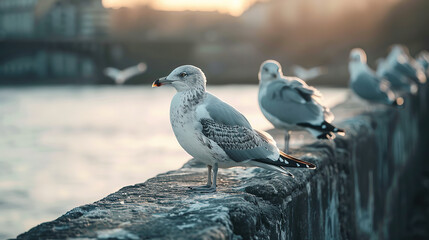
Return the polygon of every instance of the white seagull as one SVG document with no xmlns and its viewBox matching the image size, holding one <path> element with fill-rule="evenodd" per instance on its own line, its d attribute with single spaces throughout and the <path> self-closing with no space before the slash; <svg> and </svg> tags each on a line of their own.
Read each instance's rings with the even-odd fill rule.
<svg viewBox="0 0 429 240">
<path fill-rule="evenodd" d="M 391 89 L 395 91 L 401 91 L 413 94 L 413 95 L 417 93 L 418 89 L 418 85 L 400 72 L 394 68 L 393 68 L 391 63 L 386 59 L 381 58 L 377 60 L 377 64 L 376 75 L 381 78 L 384 79 L 388 80 L 391 86 Z"/>
<path fill-rule="evenodd" d="M 408 48 L 402 45 L 397 44 L 392 46 L 392 48 L 391 52 L 396 52 L 397 55 L 395 68 L 397 68 L 399 72 L 406 76 L 418 84 L 423 84 L 427 81 L 426 76 L 423 69 L 411 56 Z"/>
<path fill-rule="evenodd" d="M 327 69 L 326 68 L 321 66 L 309 68 L 310 69 L 305 69 L 304 67 L 297 65 L 293 65 L 292 68 L 293 73 L 299 78 L 305 81 L 309 81 L 310 80 L 318 77 L 322 75 L 327 73 Z"/>
<path fill-rule="evenodd" d="M 425 73 L 428 78 L 429 76 L 429 52 L 427 51 L 421 51 L 417 57 L 417 61 L 420 66 L 421 66 Z"/>
<path fill-rule="evenodd" d="M 260 81 L 259 88 L 258 100 L 260 108 L 265 117 L 277 128 L 287 129 L 285 140 L 285 151 L 289 151 L 289 131 L 304 129 L 310 132 L 311 134 L 319 139 L 334 139 L 335 133 L 344 134 L 344 130 L 336 127 L 331 124 L 335 116 L 330 112 L 329 108 L 325 107 L 321 101 L 322 95 L 316 88 L 308 86 L 303 80 L 293 77 L 284 76 L 280 65 L 277 61 L 271 60 L 267 60 L 261 64 L 258 77 Z"/>
<path fill-rule="evenodd" d="M 405 100 L 401 97 L 396 98 L 394 92 L 390 88 L 390 84 L 388 81 L 377 76 L 373 70 L 367 65 L 367 58 L 366 54 L 364 50 L 360 48 L 356 48 L 351 50 L 350 55 L 349 65 L 350 79 L 350 88 L 360 97 L 369 101 L 373 102 L 377 102 L 390 105 L 398 106 L 402 106 Z"/>
<path fill-rule="evenodd" d="M 426 77 L 424 73 L 420 68 L 410 56 L 407 48 L 401 45 L 392 45 L 391 50 L 385 60 L 380 62 L 377 69 L 377 75 L 388 80 L 391 84 L 393 89 L 405 91 L 413 94 L 417 93 L 418 89 L 418 84 L 422 84 L 426 82 Z"/>
<path fill-rule="evenodd" d="M 216 180 L 218 168 L 226 168 L 238 166 L 247 166 L 260 167 L 270 170 L 278 171 L 289 176 L 294 176 L 287 171 L 285 167 L 293 167 L 314 169 L 315 165 L 295 158 L 284 153 L 277 148 L 274 140 L 269 134 L 254 129 L 243 115 L 232 107 L 206 91 L 206 77 L 200 69 L 191 65 L 184 65 L 175 69 L 166 77 L 161 78 L 153 82 L 152 87 L 159 87 L 163 85 L 173 86 L 177 91 L 171 102 L 170 111 L 170 120 L 175 135 L 180 145 L 191 155 L 196 159 L 206 164 L 208 168 L 208 180 L 205 186 L 191 188 L 200 192 L 216 192 Z"/>
<path fill-rule="evenodd" d="M 109 67 L 104 70 L 104 74 L 114 80 L 116 84 L 120 85 L 122 84 L 131 78 L 137 75 L 144 73 L 147 69 L 147 65 L 144 63 L 139 63 L 139 64 L 127 68 L 123 70 L 121 70 L 111 67 Z"/>
</svg>

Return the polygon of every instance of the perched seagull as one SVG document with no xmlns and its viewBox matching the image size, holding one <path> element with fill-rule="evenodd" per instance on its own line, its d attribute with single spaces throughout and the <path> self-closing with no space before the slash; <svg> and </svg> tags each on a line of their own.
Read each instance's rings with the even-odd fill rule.
<svg viewBox="0 0 429 240">
<path fill-rule="evenodd" d="M 123 70 L 120 70 L 115 68 L 109 67 L 104 70 L 104 74 L 109 77 L 113 79 L 114 79 L 115 83 L 119 85 L 124 84 L 124 82 L 130 79 L 130 78 L 143 73 L 147 70 L 147 65 L 144 63 L 139 63 L 139 64 L 127 68 Z"/>
<path fill-rule="evenodd" d="M 427 51 L 421 51 L 417 57 L 417 61 L 420 66 L 421 66 L 425 73 L 428 78 L 429 76 L 429 52 Z"/>
<path fill-rule="evenodd" d="M 326 68 L 321 66 L 315 67 L 308 69 L 302 68 L 304 67 L 297 65 L 292 66 L 292 68 L 295 75 L 299 78 L 305 81 L 307 81 L 318 77 L 322 75 L 327 73 L 327 72 Z"/>
<path fill-rule="evenodd" d="M 278 149 L 272 137 L 267 133 L 253 129 L 249 122 L 242 114 L 226 103 L 206 91 L 206 77 L 200 69 L 191 65 L 184 65 L 175 69 L 166 77 L 160 78 L 153 83 L 151 87 L 159 87 L 163 85 L 173 86 L 177 91 L 171 102 L 170 111 L 170 121 L 175 135 L 180 145 L 193 157 L 207 164 L 208 170 L 208 180 L 205 186 L 191 188 L 200 192 L 216 192 L 216 180 L 218 168 L 226 168 L 238 166 L 253 166 L 278 171 L 289 176 L 294 176 L 287 171 L 285 167 L 293 167 L 314 169 L 316 166 L 288 155 Z"/>
<path fill-rule="evenodd" d="M 368 67 L 367 62 L 367 58 L 366 54 L 364 50 L 360 48 L 354 48 L 350 53 L 349 67 L 350 77 L 350 87 L 356 94 L 362 98 L 372 102 L 378 102 L 390 105 L 399 106 L 403 105 L 404 99 L 401 97 L 396 98 L 394 93 L 391 91 L 389 82 L 377 76 L 373 70 Z"/>
<path fill-rule="evenodd" d="M 422 68 L 411 56 L 408 48 L 402 45 L 397 44 L 392 46 L 392 50 L 391 51 L 393 56 L 397 56 L 393 58 L 396 59 L 396 63 L 395 68 L 397 68 L 399 72 L 406 76 L 418 84 L 423 84 L 427 81 L 426 77 Z"/>
<path fill-rule="evenodd" d="M 418 89 L 418 85 L 414 82 L 404 75 L 394 67 L 394 60 L 384 59 L 378 59 L 377 62 L 377 66 L 376 75 L 381 78 L 389 81 L 391 85 L 392 90 L 399 91 L 404 91 L 413 94 L 413 95 L 417 93 Z"/>
<path fill-rule="evenodd" d="M 285 140 L 285 149 L 289 152 L 289 131 L 296 129 L 304 129 L 310 132 L 311 134 L 319 139 L 334 139 L 335 133 L 344 134 L 345 131 L 330 124 L 333 120 L 334 116 L 327 107 L 323 106 L 321 99 L 322 95 L 316 88 L 308 86 L 305 82 L 298 78 L 292 77 L 284 76 L 280 65 L 277 61 L 271 60 L 267 60 L 261 64 L 259 75 L 260 82 L 259 87 L 258 101 L 262 112 L 267 119 L 277 128 L 287 129 Z"/>
</svg>

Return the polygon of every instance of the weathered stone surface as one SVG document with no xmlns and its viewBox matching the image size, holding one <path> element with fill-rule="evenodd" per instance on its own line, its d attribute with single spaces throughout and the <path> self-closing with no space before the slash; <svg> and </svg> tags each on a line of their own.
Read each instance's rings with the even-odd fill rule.
<svg viewBox="0 0 429 240">
<path fill-rule="evenodd" d="M 73 209 L 55 221 L 44 223 L 19 236 L 18 239 L 220 239 L 397 239 L 406 235 L 406 220 L 412 209 L 413 194 L 418 171 L 423 161 L 425 140 L 420 132 L 428 129 L 427 117 L 421 104 L 417 104 L 417 99 L 410 98 L 405 109 L 400 110 L 382 106 L 367 106 L 361 101 L 349 100 L 334 110 L 337 116 L 337 125 L 347 130 L 347 136 L 336 138 L 334 142 L 318 141 L 294 151 L 294 155 L 317 164 L 318 168 L 314 171 L 291 169 L 295 179 L 257 168 L 233 168 L 219 171 L 218 193 L 209 194 L 197 194 L 188 190 L 187 186 L 204 184 L 206 178 L 206 168 L 192 160 L 181 169 L 161 174 L 143 183 L 125 187 L 99 201 Z M 273 135 L 281 137 L 281 132 L 275 131 Z"/>
</svg>

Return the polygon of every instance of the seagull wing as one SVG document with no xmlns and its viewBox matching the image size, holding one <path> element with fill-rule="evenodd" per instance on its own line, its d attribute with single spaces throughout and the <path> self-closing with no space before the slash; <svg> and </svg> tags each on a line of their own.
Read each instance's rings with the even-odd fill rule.
<svg viewBox="0 0 429 240">
<path fill-rule="evenodd" d="M 267 136 L 262 137 L 255 131 L 253 129 L 247 119 L 242 114 L 226 103 L 214 96 L 208 93 L 204 104 L 202 104 L 196 109 L 197 116 L 202 126 L 202 133 L 208 138 L 220 146 L 231 159 L 237 162 L 241 162 L 254 159 L 278 159 L 279 155 L 279 151 L 276 146 L 273 139 L 267 140 Z"/>
<path fill-rule="evenodd" d="M 294 65 L 292 68 L 292 70 L 294 74 L 295 75 L 302 79 L 306 80 L 307 76 L 307 70 L 302 67 L 298 65 Z"/>
<path fill-rule="evenodd" d="M 123 82 L 122 83 L 137 75 L 145 72 L 147 68 L 147 65 L 144 63 L 138 63 L 140 64 L 124 69 L 121 74 L 122 75 L 121 77 Z"/>
<path fill-rule="evenodd" d="M 202 126 L 202 133 L 208 138 L 213 141 L 235 162 L 243 162 L 258 159 L 277 160 L 279 156 L 279 151 L 276 146 L 269 142 L 264 140 L 257 132 L 244 126 L 232 125 L 234 126 L 222 124 L 210 118 L 201 118 L 200 122 Z"/>
<path fill-rule="evenodd" d="M 314 97 L 322 98 L 322 94 L 315 88 L 306 84 L 304 81 L 299 78 L 293 77 L 286 77 L 286 81 L 288 81 L 290 86 L 298 91 L 302 94 L 308 95 L 309 96 L 313 98 Z"/>
<path fill-rule="evenodd" d="M 398 60 L 394 66 L 394 68 L 399 72 L 403 74 L 408 77 L 413 78 L 413 79 L 417 77 L 417 72 L 415 68 L 410 64 L 410 62 L 404 60 L 400 62 Z"/>
<path fill-rule="evenodd" d="M 303 81 L 308 81 L 317 77 L 321 75 L 326 73 L 326 68 L 322 67 L 323 66 L 313 67 L 309 69 L 306 69 L 298 65 L 296 65 L 292 67 L 292 69 L 295 75 L 299 78 L 305 80 Z"/>
<path fill-rule="evenodd" d="M 214 96 L 208 93 L 205 103 L 200 105 L 196 110 L 197 116 L 202 127 L 202 134 L 214 142 L 227 154 L 229 158 L 236 162 L 249 162 L 255 166 L 266 167 L 269 165 L 276 167 L 307 167 L 312 168 L 313 165 L 292 157 L 281 152 L 277 147 L 273 138 L 267 133 L 260 131 L 254 130 L 244 116 L 232 107 Z M 287 159 L 287 162 L 279 160 Z M 298 165 L 295 162 L 300 161 Z M 283 171 L 278 169 L 276 170 Z"/>
<path fill-rule="evenodd" d="M 376 75 L 384 79 L 387 79 L 391 84 L 392 88 L 397 89 L 403 89 L 411 93 L 411 94 L 415 94 L 417 92 L 418 88 L 417 84 L 404 75 L 399 71 L 397 69 L 396 65 L 399 64 L 396 60 L 397 59 L 395 55 L 391 52 L 385 61 L 381 61 L 379 65 L 377 67 Z"/>
<path fill-rule="evenodd" d="M 207 97 L 205 100 L 205 107 L 211 119 L 220 124 L 232 126 L 242 126 L 247 128 L 252 129 L 251 125 L 245 117 L 241 113 L 231 106 L 210 93 L 207 93 Z"/>
<path fill-rule="evenodd" d="M 322 75 L 326 73 L 327 71 L 327 69 L 325 67 L 321 66 L 316 66 L 318 67 L 314 67 L 308 70 L 308 79 L 312 79 Z"/>
<path fill-rule="evenodd" d="M 295 86 L 291 86 L 283 81 L 277 80 L 266 86 L 266 94 L 260 98 L 260 106 L 266 111 L 280 120 L 289 124 L 306 123 L 319 123 L 323 122 L 324 114 L 324 108 L 316 98 L 313 97 L 314 90 L 306 87 L 298 82 L 294 82 Z"/>
<path fill-rule="evenodd" d="M 113 79 L 116 79 L 118 77 L 121 72 L 121 71 L 117 69 L 112 67 L 109 67 L 104 69 L 104 74 L 109 77 Z"/>
<path fill-rule="evenodd" d="M 352 79 L 350 86 L 353 91 L 360 96 L 365 99 L 372 101 L 381 101 L 389 104 L 392 100 L 390 99 L 392 94 L 390 88 L 390 83 L 387 81 L 376 76 L 374 72 L 370 68 L 365 68 L 365 70 L 361 70 L 358 75 L 356 75 L 355 79 Z"/>
<path fill-rule="evenodd" d="M 429 76 L 429 53 L 427 52 L 420 52 L 417 58 L 417 62 L 423 69 L 426 73 L 427 76 Z"/>
</svg>

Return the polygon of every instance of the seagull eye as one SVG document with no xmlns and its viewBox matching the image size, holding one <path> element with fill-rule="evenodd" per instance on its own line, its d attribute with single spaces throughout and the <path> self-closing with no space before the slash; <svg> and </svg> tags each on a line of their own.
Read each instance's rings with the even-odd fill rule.
<svg viewBox="0 0 429 240">
<path fill-rule="evenodd" d="M 268 68 L 265 68 L 264 66 L 263 70 L 267 72 L 268 72 Z"/>
<path fill-rule="evenodd" d="M 185 72 L 183 72 L 179 74 L 181 78 L 183 78 L 189 75 Z"/>
</svg>

